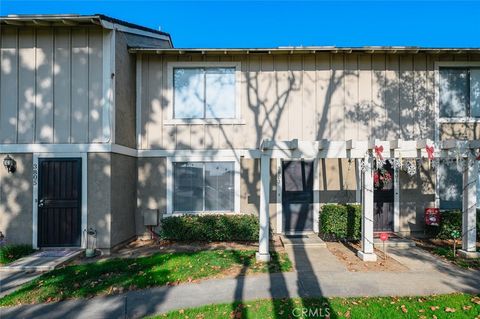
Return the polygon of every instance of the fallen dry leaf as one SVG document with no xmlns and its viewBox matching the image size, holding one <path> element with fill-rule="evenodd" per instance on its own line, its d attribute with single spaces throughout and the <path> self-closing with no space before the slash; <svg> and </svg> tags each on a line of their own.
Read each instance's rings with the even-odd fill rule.
<svg viewBox="0 0 480 319">
<path fill-rule="evenodd" d="M 405 313 L 409 312 L 408 311 L 408 310 L 405 305 L 401 305 L 401 307 L 400 307 L 402 312 Z"/>
<path fill-rule="evenodd" d="M 345 318 L 350 318 L 351 314 L 349 310 L 345 313 Z"/>
<path fill-rule="evenodd" d="M 454 308 L 446 307 L 445 309 L 445 313 L 446 312 L 452 313 L 456 311 L 456 309 Z"/>
<path fill-rule="evenodd" d="M 465 310 L 466 311 L 471 309 L 473 307 L 471 306 L 463 306 L 463 310 Z"/>
</svg>

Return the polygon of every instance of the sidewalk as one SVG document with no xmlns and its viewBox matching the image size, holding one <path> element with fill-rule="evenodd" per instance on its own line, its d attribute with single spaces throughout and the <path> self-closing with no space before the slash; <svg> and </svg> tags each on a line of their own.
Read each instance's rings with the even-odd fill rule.
<svg viewBox="0 0 480 319">
<path fill-rule="evenodd" d="M 14 272 L 0 272 L 0 298 L 12 292 L 25 283 L 28 282 L 41 275 L 42 274 L 38 272 L 26 271 L 18 271 Z"/>
<path fill-rule="evenodd" d="M 87 300 L 77 300 L 48 304 L 30 305 L 0 309 L 1 319 L 12 318 L 139 318 L 176 309 L 194 307 L 209 304 L 265 298 L 330 296 L 392 296 L 441 294 L 456 292 L 480 293 L 480 272 L 452 269 L 445 273 L 433 271 L 391 273 L 387 272 L 379 273 L 327 272 L 295 272 L 279 274 L 266 274 L 244 277 L 208 280 L 193 284 L 182 284 L 177 286 L 156 288 L 145 290 L 128 292 L 122 295 L 94 298 Z"/>
</svg>

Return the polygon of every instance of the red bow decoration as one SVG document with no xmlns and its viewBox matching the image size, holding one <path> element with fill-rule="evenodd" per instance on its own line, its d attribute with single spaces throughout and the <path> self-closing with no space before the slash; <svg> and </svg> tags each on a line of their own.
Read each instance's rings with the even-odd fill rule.
<svg viewBox="0 0 480 319">
<path fill-rule="evenodd" d="M 376 154 L 376 155 L 380 160 L 384 160 L 383 159 L 382 153 L 384 149 L 382 145 L 378 146 L 375 146 L 374 150 Z"/>
<path fill-rule="evenodd" d="M 434 146 L 430 146 L 429 148 L 428 144 L 425 148 L 427 152 L 428 156 L 429 161 L 434 159 Z"/>
<path fill-rule="evenodd" d="M 480 160 L 480 149 L 479 152 L 476 158 L 476 160 Z"/>
</svg>

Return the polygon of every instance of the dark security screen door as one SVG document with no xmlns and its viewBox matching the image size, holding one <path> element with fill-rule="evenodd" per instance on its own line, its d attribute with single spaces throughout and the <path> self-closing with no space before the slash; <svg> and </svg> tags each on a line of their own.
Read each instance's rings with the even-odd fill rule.
<svg viewBox="0 0 480 319">
<path fill-rule="evenodd" d="M 282 202 L 284 221 L 284 228 L 285 232 L 292 232 L 313 231 L 313 181 L 314 177 L 313 170 L 313 161 L 285 161 L 282 164 L 283 175 L 282 173 Z"/>
<path fill-rule="evenodd" d="M 38 247 L 45 247 L 80 246 L 81 242 L 81 158 L 44 158 L 39 160 L 38 211 Z"/>
<path fill-rule="evenodd" d="M 391 177 L 391 181 L 387 182 L 381 182 L 374 186 L 374 232 L 389 231 L 393 231 L 394 198 L 394 172 L 393 168 L 388 161 L 383 167 L 385 172 L 389 173 Z M 380 171 L 376 170 L 375 173 L 377 173 Z"/>
</svg>

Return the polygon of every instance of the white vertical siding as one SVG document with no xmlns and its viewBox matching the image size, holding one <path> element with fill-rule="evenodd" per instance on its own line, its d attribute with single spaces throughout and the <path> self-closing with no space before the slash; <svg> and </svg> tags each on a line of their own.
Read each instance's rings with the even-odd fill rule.
<svg viewBox="0 0 480 319">
<path fill-rule="evenodd" d="M 54 143 L 70 143 L 70 129 L 71 107 L 71 94 L 69 80 L 71 77 L 71 53 L 70 30 L 66 29 L 58 29 L 55 33 L 54 67 L 53 69 L 55 78 L 54 87 L 54 103 L 55 107 L 54 112 Z"/>
<path fill-rule="evenodd" d="M 102 29 L 96 27 L 86 28 L 66 27 L 52 28 L 40 27 L 36 28 L 24 27 L 2 27 L 0 45 L 1 66 L 0 81 L 0 143 L 72 143 L 105 142 L 103 131 L 103 89 L 104 69 L 102 52 L 103 48 L 103 36 Z"/>
<path fill-rule="evenodd" d="M 88 142 L 88 107 L 89 103 L 88 94 L 88 87 L 89 83 L 88 78 L 88 55 L 88 31 L 84 29 L 80 29 L 71 31 L 72 36 L 71 40 L 72 44 L 71 73 L 72 82 L 71 87 L 72 87 L 71 92 L 72 96 L 71 101 L 71 143 L 84 143 Z"/>
<path fill-rule="evenodd" d="M 18 62 L 17 39 L 17 29 L 8 29 L 4 28 L 1 32 L 1 43 L 2 47 L 1 52 L 1 68 L 0 83 L 1 87 L 0 94 L 0 140 L 4 143 L 10 143 L 16 141 L 17 115 L 18 92 L 17 89 Z"/>
<path fill-rule="evenodd" d="M 88 48 L 89 52 L 88 75 L 88 79 L 89 115 L 88 122 L 89 142 L 101 142 L 103 139 L 103 114 L 102 107 L 104 102 L 103 97 L 103 63 L 102 58 L 103 38 L 102 33 L 93 30 L 89 30 L 89 35 Z"/>
<path fill-rule="evenodd" d="M 19 45 L 19 62 L 18 85 L 18 124 L 17 133 L 18 143 L 34 143 L 35 125 L 35 76 L 36 72 L 35 67 L 35 30 L 32 28 L 23 28 L 19 30 L 19 37 L 18 41 Z"/>
<path fill-rule="evenodd" d="M 44 29 L 42 28 L 37 30 L 36 59 L 36 96 L 35 100 L 36 110 L 36 119 L 35 142 L 40 143 L 53 143 L 53 128 L 54 124 L 53 119 L 53 115 L 54 111 L 53 106 L 53 88 L 55 80 L 53 76 L 53 62 L 54 40 L 53 29 Z"/>
</svg>

